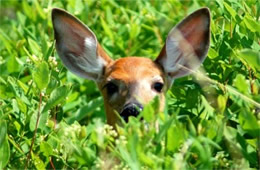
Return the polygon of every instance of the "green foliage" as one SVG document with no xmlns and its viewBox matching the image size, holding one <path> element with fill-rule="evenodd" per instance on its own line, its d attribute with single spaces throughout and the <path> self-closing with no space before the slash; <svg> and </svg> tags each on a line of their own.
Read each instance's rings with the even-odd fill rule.
<svg viewBox="0 0 260 170">
<path fill-rule="evenodd" d="M 44 62 L 37 63 L 35 69 L 32 74 L 33 80 L 38 88 L 40 89 L 38 90 L 42 90 L 47 87 L 47 86 L 49 82 L 50 77 L 49 76 L 49 68 L 47 62 L 43 61 Z"/>
<path fill-rule="evenodd" d="M 83 168 L 96 169 L 213 169 L 259 169 L 260 120 L 260 73 L 260 35 L 260 4 L 258 0 L 238 1 L 225 1 L 221 0 L 211 1 L 119 1 L 113 0 L 105 1 L 40 1 L 1 1 L 0 10 L 0 151 L 0 169 L 79 169 Z M 189 13 L 203 6 L 209 7 L 211 11 L 211 44 L 208 56 L 203 65 L 205 71 L 175 80 L 173 87 L 167 92 L 166 108 L 163 113 L 158 113 L 158 98 L 146 106 L 141 115 L 144 119 L 130 117 L 129 123 L 117 127 L 117 131 L 105 124 L 105 117 L 103 101 L 94 82 L 79 78 L 68 72 L 61 63 L 54 48 L 54 40 L 50 15 L 52 7 L 59 7 L 65 9 L 79 18 L 95 32 L 100 43 L 111 57 L 115 59 L 126 56 L 146 56 L 154 59 L 158 55 L 171 28 L 179 21 Z"/>
</svg>

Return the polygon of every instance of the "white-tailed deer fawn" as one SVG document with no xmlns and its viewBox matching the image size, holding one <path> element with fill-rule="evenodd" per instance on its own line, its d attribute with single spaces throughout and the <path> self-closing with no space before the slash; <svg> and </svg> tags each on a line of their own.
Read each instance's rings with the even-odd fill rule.
<svg viewBox="0 0 260 170">
<path fill-rule="evenodd" d="M 159 55 L 154 61 L 148 58 L 140 57 L 126 57 L 114 60 L 109 57 L 99 44 L 95 35 L 91 30 L 76 18 L 63 10 L 54 8 L 52 11 L 52 19 L 56 43 L 56 48 L 61 59 L 65 66 L 72 72 L 81 77 L 95 81 L 103 96 L 107 119 L 107 124 L 114 125 L 120 120 L 114 111 L 117 111 L 124 120 L 128 121 L 129 116 L 137 116 L 144 105 L 150 102 L 155 96 L 159 96 L 160 100 L 160 109 L 163 110 L 165 101 L 165 93 L 172 84 L 174 79 L 189 74 L 193 70 L 197 69 L 206 57 L 210 41 L 210 13 L 207 8 L 203 8 L 196 11 L 191 14 L 182 21 L 169 32 L 166 42 Z"/>
</svg>

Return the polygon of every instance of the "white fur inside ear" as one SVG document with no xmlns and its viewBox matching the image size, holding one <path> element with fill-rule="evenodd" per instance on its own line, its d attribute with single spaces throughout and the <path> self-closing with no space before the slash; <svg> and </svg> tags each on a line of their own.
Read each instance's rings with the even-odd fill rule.
<svg viewBox="0 0 260 170">
<path fill-rule="evenodd" d="M 82 77 L 96 81 L 98 81 L 102 74 L 104 65 L 106 64 L 105 60 L 101 59 L 103 58 L 99 56 L 97 56 L 97 41 L 95 37 L 86 37 L 84 41 L 84 47 L 85 47 L 83 51 L 80 55 L 81 56 L 76 56 L 72 53 L 69 54 L 70 61 L 65 60 L 63 61 L 64 63 L 70 70 L 71 71 L 78 75 Z M 73 65 L 78 67 L 84 72 L 79 71 L 79 69 L 72 67 L 72 65 L 71 60 L 73 63 Z M 92 76 L 88 75 L 89 72 L 90 74 L 91 72 Z"/>
<path fill-rule="evenodd" d="M 166 72 L 175 72 L 179 69 L 179 65 L 178 67 L 177 63 L 181 63 L 183 59 L 181 56 L 182 54 L 179 48 L 179 41 L 173 37 L 168 37 L 166 47 L 166 52 L 167 56 L 163 61 L 164 68 Z"/>
<path fill-rule="evenodd" d="M 166 46 L 166 51 L 167 57 L 166 61 L 164 61 L 165 70 L 168 72 L 173 72 L 171 73 L 178 71 L 181 67 L 185 65 L 191 68 L 195 68 L 194 69 L 198 67 L 200 63 L 198 61 L 195 53 L 193 48 L 190 43 L 186 40 L 178 29 L 175 29 L 171 31 L 167 39 Z"/>
<path fill-rule="evenodd" d="M 99 78 L 101 76 L 103 69 L 103 68 L 106 63 L 100 56 L 97 56 L 97 41 L 95 37 L 86 37 L 84 41 L 85 50 L 84 51 L 81 55 L 80 57 L 70 56 L 74 58 L 78 66 L 79 67 L 86 72 L 94 74 L 98 76 L 97 78 Z"/>
<path fill-rule="evenodd" d="M 89 37 L 85 38 L 84 42 L 85 40 L 85 45 L 86 47 L 91 49 L 92 48 L 96 48 L 96 39 L 91 37 Z"/>
</svg>

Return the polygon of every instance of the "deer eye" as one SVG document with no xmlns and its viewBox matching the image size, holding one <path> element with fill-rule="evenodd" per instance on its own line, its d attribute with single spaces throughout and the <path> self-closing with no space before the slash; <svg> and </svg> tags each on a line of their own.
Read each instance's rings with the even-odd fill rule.
<svg viewBox="0 0 260 170">
<path fill-rule="evenodd" d="M 154 83 L 153 87 L 158 93 L 162 92 L 163 87 L 163 83 L 159 82 L 155 82 L 157 83 Z"/>
<path fill-rule="evenodd" d="M 107 90 L 108 95 L 112 95 L 117 92 L 118 92 L 118 86 L 112 82 L 110 82 L 105 85 L 105 86 Z"/>
</svg>

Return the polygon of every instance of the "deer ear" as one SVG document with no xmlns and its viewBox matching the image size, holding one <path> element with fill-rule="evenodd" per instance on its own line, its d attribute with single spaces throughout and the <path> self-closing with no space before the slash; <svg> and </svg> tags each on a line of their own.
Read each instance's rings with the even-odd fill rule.
<svg viewBox="0 0 260 170">
<path fill-rule="evenodd" d="M 110 62 L 112 61 L 104 51 L 98 42 L 94 33 L 86 26 L 76 18 L 65 11 L 61 9 L 54 8 L 52 11 L 52 20 L 56 42 L 56 48 L 61 59 L 65 66 L 72 72 L 81 77 L 97 81 L 99 81 L 102 76 L 104 67 Z"/>
<path fill-rule="evenodd" d="M 204 60 L 207 54 L 209 46 L 210 40 L 210 13 L 208 8 L 203 8 L 194 12 L 187 17 L 169 32 L 166 43 L 155 61 L 161 65 L 167 75 L 168 82 L 170 86 L 175 78 L 181 77 L 191 73 L 191 70 L 197 69 Z"/>
</svg>

